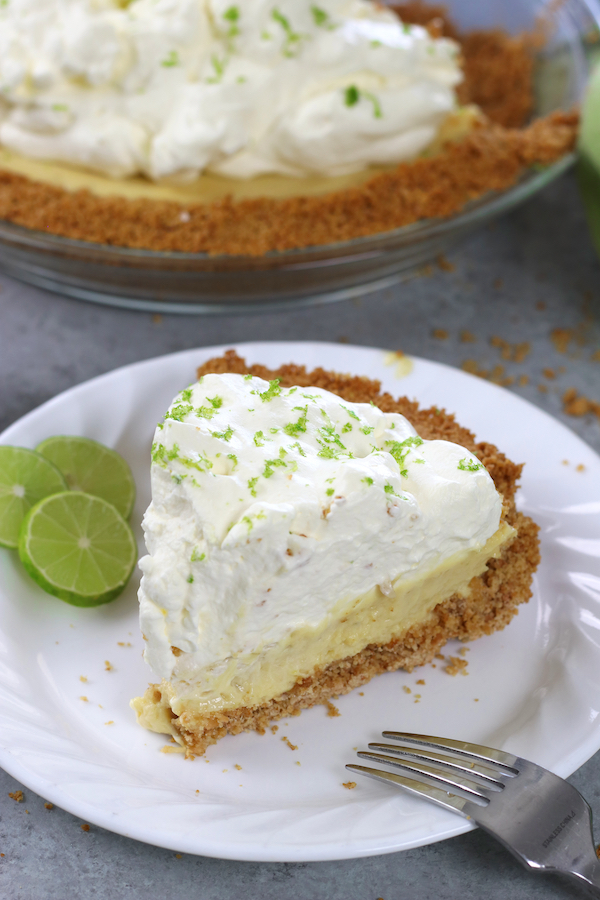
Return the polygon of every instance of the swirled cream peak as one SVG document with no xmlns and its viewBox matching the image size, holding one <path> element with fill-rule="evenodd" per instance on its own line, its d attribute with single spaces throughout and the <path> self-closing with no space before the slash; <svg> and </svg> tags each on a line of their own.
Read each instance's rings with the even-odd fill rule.
<svg viewBox="0 0 600 900">
<path fill-rule="evenodd" d="M 433 39 L 423 27 L 405 25 L 390 11 L 369 0 L 239 0 L 91 0 L 7 0 L 0 5 L 0 143 L 22 155 L 80 166 L 118 177 L 142 174 L 152 178 L 192 179 L 207 170 L 242 179 L 269 172 L 290 175 L 343 175 L 376 164 L 394 163 L 418 154 L 434 139 L 441 123 L 456 106 L 454 89 L 461 78 L 456 45 L 448 39 Z"/>
<path fill-rule="evenodd" d="M 234 658 L 247 658 L 284 640 L 299 629 L 319 629 L 334 608 L 378 587 L 386 595 L 401 578 L 419 578 L 460 552 L 481 549 L 498 528 L 502 502 L 486 469 L 465 449 L 450 442 L 422 440 L 404 417 L 367 404 L 352 404 L 320 388 L 282 387 L 277 380 L 267 382 L 255 376 L 210 375 L 178 394 L 156 431 L 152 452 L 152 501 L 143 520 L 148 553 L 140 563 L 143 574 L 139 595 L 146 658 L 157 675 L 194 682 L 205 672 L 218 670 Z"/>
</svg>

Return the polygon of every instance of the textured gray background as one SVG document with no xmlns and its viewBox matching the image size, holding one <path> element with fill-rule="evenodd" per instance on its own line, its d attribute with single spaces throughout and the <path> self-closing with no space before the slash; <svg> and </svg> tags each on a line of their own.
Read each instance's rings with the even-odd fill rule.
<svg viewBox="0 0 600 900">
<path fill-rule="evenodd" d="M 561 396 L 569 386 L 600 401 L 600 362 L 591 358 L 600 345 L 600 268 L 591 247 L 572 176 L 568 176 L 504 219 L 470 238 L 452 253 L 453 272 L 434 267 L 431 273 L 372 296 L 328 306 L 281 313 L 207 318 L 151 315 L 97 307 L 48 294 L 0 277 L 0 430 L 57 392 L 117 366 L 184 348 L 249 340 L 327 340 L 390 348 L 455 365 L 472 358 L 485 370 L 503 363 L 506 376 L 529 375 L 529 384 L 509 388 L 559 418 L 600 452 L 600 421 L 591 415 L 578 419 L 563 414 Z M 479 831 L 430 847 L 364 860 L 309 864 L 249 864 L 182 856 L 109 833 L 93 825 L 83 833 L 80 820 L 57 808 L 45 810 L 44 801 L 0 770 L 0 887 L 0 897 L 10 900 L 102 900 L 191 897 L 203 900 L 228 900 L 242 895 L 270 900 L 378 900 L 491 900 L 580 897 L 582 892 L 565 881 L 528 874 L 495 842 Z M 600 757 L 599 753 L 571 778 L 585 795 L 600 819 Z M 532 351 L 522 363 L 504 361 L 490 339 L 494 334 L 511 343 L 530 342 Z M 559 354 L 549 337 L 553 328 L 579 328 L 581 343 L 572 342 L 567 354 Z M 6 795 L 22 786 L 26 802 L 16 803 Z M 543 376 L 543 368 L 566 369 L 553 381 Z M 469 330 L 477 337 L 476 343 L 461 343 L 460 331 Z M 441 341 L 432 330 L 445 329 L 449 336 Z"/>
</svg>

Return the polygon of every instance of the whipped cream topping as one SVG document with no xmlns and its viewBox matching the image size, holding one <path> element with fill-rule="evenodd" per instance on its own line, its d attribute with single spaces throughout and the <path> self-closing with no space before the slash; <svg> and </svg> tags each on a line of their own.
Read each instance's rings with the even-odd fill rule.
<svg viewBox="0 0 600 900">
<path fill-rule="evenodd" d="M 254 376 L 208 375 L 179 394 L 156 431 L 152 452 L 152 500 L 143 521 L 148 553 L 141 561 L 140 622 L 146 641 L 145 658 L 159 677 L 194 682 L 224 669 L 232 658 L 250 656 L 285 639 L 298 628 L 319 627 L 340 601 L 350 602 L 378 586 L 385 595 L 399 579 L 422 576 L 458 552 L 481 548 L 499 527 L 502 502 L 485 467 L 465 449 L 448 441 L 423 441 L 403 415 L 383 412 L 374 406 L 347 402 L 319 388 L 282 388 L 277 380 L 268 382 Z"/>
<path fill-rule="evenodd" d="M 333 176 L 355 172 L 373 164 L 391 164 L 417 155 L 432 142 L 443 120 L 457 106 L 454 89 L 461 79 L 457 45 L 449 39 L 433 39 L 423 27 L 404 25 L 392 12 L 369 0 L 241 0 L 64 0 L 8 0 L 0 5 L 0 143 L 22 155 L 84 167 L 118 178 L 142 174 L 152 179 L 194 179 L 207 170 L 239 179 L 264 173 Z"/>
</svg>

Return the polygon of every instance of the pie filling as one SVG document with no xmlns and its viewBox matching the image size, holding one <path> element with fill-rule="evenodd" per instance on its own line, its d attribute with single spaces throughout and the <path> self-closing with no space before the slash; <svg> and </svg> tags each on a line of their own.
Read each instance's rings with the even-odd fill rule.
<svg viewBox="0 0 600 900">
<path fill-rule="evenodd" d="M 144 696 L 131 701 L 140 724 L 152 731 L 170 733 L 180 741 L 180 734 L 173 726 L 173 718 L 186 714 L 203 719 L 219 712 L 243 707 L 256 708 L 290 690 L 296 683 L 311 677 L 331 664 L 355 655 L 371 644 L 384 645 L 400 640 L 410 628 L 426 621 L 434 607 L 455 594 L 468 598 L 472 579 L 486 571 L 489 560 L 498 557 L 514 538 L 516 530 L 504 522 L 482 548 L 456 554 L 420 578 L 400 577 L 385 594 L 378 585 L 361 597 L 340 600 L 318 627 L 302 627 L 293 631 L 277 644 L 256 649 L 253 653 L 228 658 L 219 669 L 203 671 L 195 684 L 180 681 L 164 682 L 159 693 L 151 686 Z"/>
</svg>

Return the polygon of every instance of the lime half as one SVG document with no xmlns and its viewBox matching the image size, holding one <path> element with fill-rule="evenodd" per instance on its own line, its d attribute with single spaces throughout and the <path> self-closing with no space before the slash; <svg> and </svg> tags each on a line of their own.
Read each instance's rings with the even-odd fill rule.
<svg viewBox="0 0 600 900">
<path fill-rule="evenodd" d="M 127 584 L 137 560 L 137 545 L 129 525 L 111 504 L 100 498 L 78 491 L 65 491 L 43 499 L 28 512 L 21 527 L 18 548 L 22 563 L 33 579 L 47 592 L 75 606 L 89 607 L 107 603 L 119 595 Z"/>
<path fill-rule="evenodd" d="M 0 445 L 0 545 L 16 549 L 18 544 L 19 532 L 24 516 L 33 505 L 46 496 L 64 491 L 67 486 L 61 472 L 49 461 L 38 453 L 24 448 Z"/>
<path fill-rule="evenodd" d="M 70 489 L 80 491 L 100 497 L 113 505 L 125 519 L 130 515 L 135 499 L 135 483 L 130 469 L 126 461 L 115 451 L 89 438 L 73 436 L 57 436 L 46 439 L 35 449 L 53 463 L 62 473 Z"/>
</svg>

